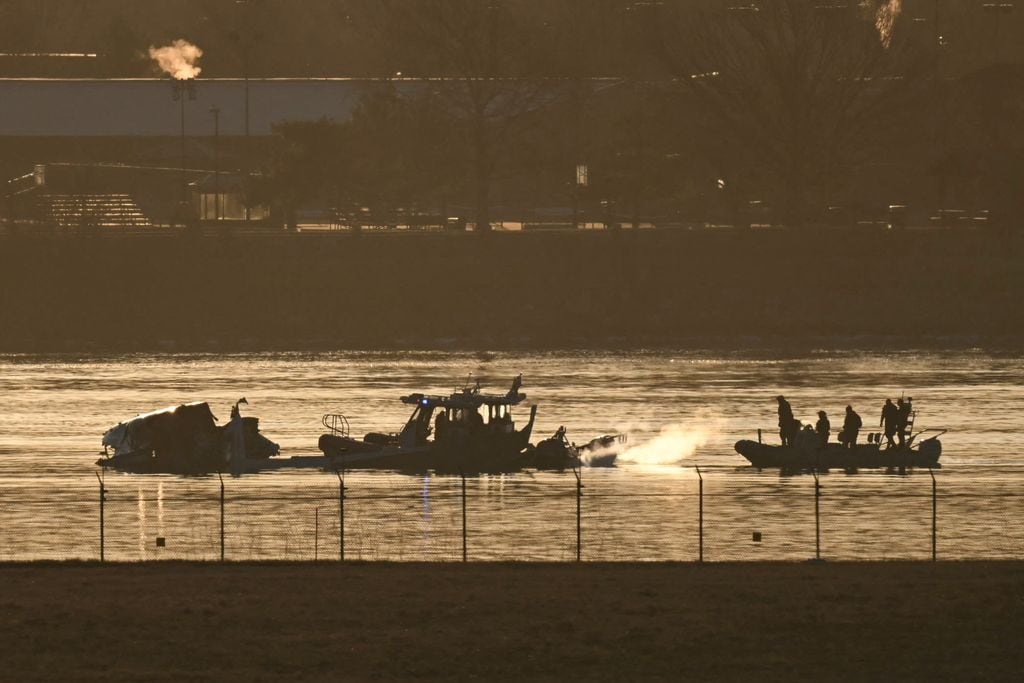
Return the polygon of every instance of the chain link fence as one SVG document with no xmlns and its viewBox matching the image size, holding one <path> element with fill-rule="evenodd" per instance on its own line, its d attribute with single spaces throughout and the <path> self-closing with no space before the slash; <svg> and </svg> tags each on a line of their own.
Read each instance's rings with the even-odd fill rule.
<svg viewBox="0 0 1024 683">
<path fill-rule="evenodd" d="M 566 474 L 541 477 L 381 477 L 326 474 L 270 485 L 259 478 L 166 480 L 155 485 L 117 477 L 45 492 L 32 486 L 0 487 L 0 561 L 65 560 L 148 561 L 152 560 L 251 561 L 688 561 L 1018 559 L 1024 556 L 1022 472 L 995 469 L 956 476 L 919 471 L 903 475 L 847 475 L 840 473 L 784 477 L 725 468 L 696 469 L 665 479 Z"/>
</svg>

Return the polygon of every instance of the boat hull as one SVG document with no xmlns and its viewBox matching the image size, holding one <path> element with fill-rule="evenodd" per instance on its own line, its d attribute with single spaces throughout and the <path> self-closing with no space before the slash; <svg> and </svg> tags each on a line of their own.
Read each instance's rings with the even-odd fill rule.
<svg viewBox="0 0 1024 683">
<path fill-rule="evenodd" d="M 177 461 L 168 461 L 160 458 L 151 451 L 145 451 L 101 458 L 96 464 L 104 468 L 128 474 L 160 474 L 190 476 L 202 476 L 219 473 L 244 474 L 287 468 L 323 468 L 329 466 L 329 462 L 324 458 L 319 456 L 314 459 L 316 463 L 309 462 L 309 458 L 256 457 L 247 459 L 233 472 L 227 463 L 216 467 L 206 462 L 196 463 Z"/>
<path fill-rule="evenodd" d="M 925 468 L 940 468 L 941 444 L 936 438 L 921 442 L 916 448 L 900 448 L 890 449 L 882 448 L 877 444 L 864 444 L 849 448 L 836 444 L 829 444 L 825 447 L 811 448 L 796 446 L 770 445 L 748 440 L 736 442 L 735 449 L 755 467 L 763 469 L 778 469 L 796 471 L 841 469 L 845 470 L 868 469 Z"/>
<path fill-rule="evenodd" d="M 492 474 L 516 472 L 526 468 L 528 464 L 522 452 L 528 444 L 528 436 L 517 431 L 478 443 L 469 442 L 464 444 L 443 446 L 433 443 L 411 447 L 401 447 L 396 444 L 375 444 L 355 439 L 326 434 L 320 436 L 319 447 L 334 469 L 357 470 L 361 469 L 384 470 L 410 474 L 433 472 L 441 474 Z"/>
</svg>

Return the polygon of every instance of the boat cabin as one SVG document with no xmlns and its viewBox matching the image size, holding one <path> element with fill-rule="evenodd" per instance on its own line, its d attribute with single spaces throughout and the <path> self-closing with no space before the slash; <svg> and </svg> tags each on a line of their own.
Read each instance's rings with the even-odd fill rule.
<svg viewBox="0 0 1024 683">
<path fill-rule="evenodd" d="M 403 403 L 415 406 L 414 410 L 398 438 L 400 447 L 407 448 L 426 445 L 432 433 L 434 442 L 439 445 L 453 445 L 469 440 L 479 440 L 516 432 L 511 409 L 526 399 L 526 395 L 519 392 L 522 381 L 520 376 L 515 379 L 509 391 L 503 395 L 481 393 L 479 383 L 474 388 L 465 388 L 446 396 L 432 396 L 416 393 L 400 398 Z"/>
</svg>

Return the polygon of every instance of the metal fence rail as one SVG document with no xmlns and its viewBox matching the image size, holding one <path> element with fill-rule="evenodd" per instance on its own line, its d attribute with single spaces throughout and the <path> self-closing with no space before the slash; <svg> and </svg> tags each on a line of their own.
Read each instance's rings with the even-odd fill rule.
<svg viewBox="0 0 1024 683">
<path fill-rule="evenodd" d="M 183 560 L 418 561 L 684 561 L 954 559 L 1024 558 L 1024 531 L 1017 522 L 1024 512 L 1023 477 L 995 474 L 953 478 L 926 471 L 869 480 L 841 474 L 785 477 L 694 469 L 692 474 L 652 488 L 646 482 L 567 474 L 543 479 L 504 477 L 346 478 L 324 475 L 303 479 L 301 486 L 268 487 L 259 480 L 202 479 L 149 486 L 121 478 L 46 492 L 26 487 L 0 489 L 0 561 L 79 559 L 113 561 Z"/>
</svg>

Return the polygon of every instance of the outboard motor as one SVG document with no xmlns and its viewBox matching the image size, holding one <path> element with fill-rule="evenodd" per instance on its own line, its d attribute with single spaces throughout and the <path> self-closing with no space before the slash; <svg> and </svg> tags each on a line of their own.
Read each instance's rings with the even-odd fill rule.
<svg viewBox="0 0 1024 683">
<path fill-rule="evenodd" d="M 932 438 L 920 442 L 918 449 L 922 460 L 928 464 L 937 464 L 942 452 L 942 446 L 940 441 L 936 438 Z"/>
</svg>

